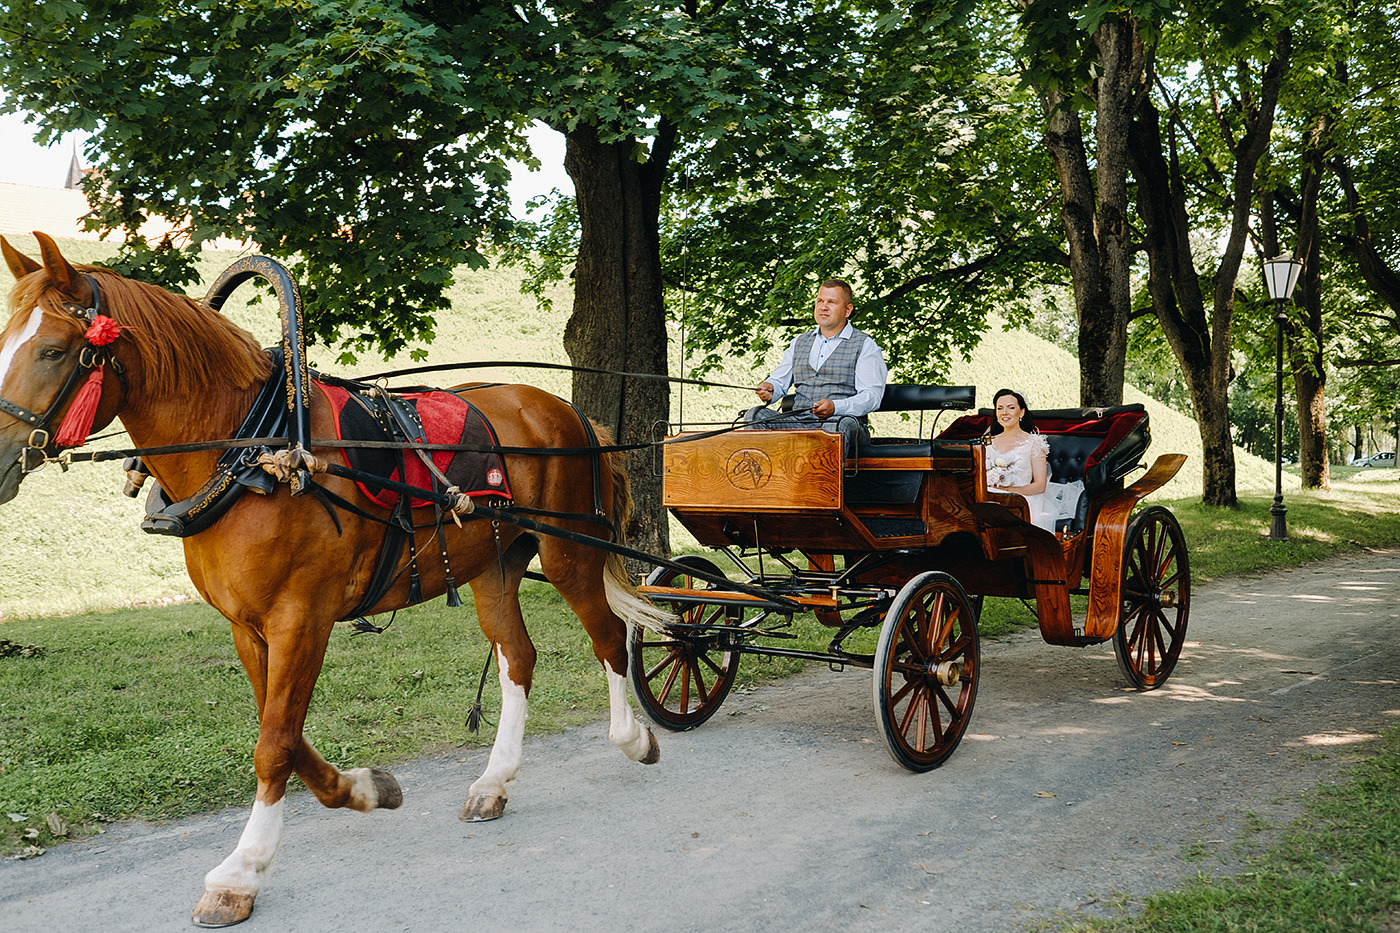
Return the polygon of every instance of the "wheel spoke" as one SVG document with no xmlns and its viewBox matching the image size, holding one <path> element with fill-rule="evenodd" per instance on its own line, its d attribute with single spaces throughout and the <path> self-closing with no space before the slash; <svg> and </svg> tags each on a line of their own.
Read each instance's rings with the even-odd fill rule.
<svg viewBox="0 0 1400 933">
<path fill-rule="evenodd" d="M 645 669 L 644 676 L 647 681 L 652 681 L 666 666 L 677 663 L 679 652 L 676 642 L 665 642 L 645 643 L 644 647 L 652 646 L 659 647 L 666 646 L 667 652 L 659 662 L 649 669 Z"/>
<path fill-rule="evenodd" d="M 668 659 L 669 671 L 662 688 L 656 695 L 658 701 L 663 705 L 670 697 L 678 676 L 682 675 L 684 668 L 683 658 L 676 652 Z"/>
<path fill-rule="evenodd" d="M 915 690 L 907 706 L 904 711 L 899 724 L 899 733 L 907 738 L 917 721 L 920 726 L 916 731 L 922 734 L 922 721 L 925 717 L 924 712 L 927 707 L 927 697 L 925 689 L 920 688 Z"/>
<path fill-rule="evenodd" d="M 956 721 L 959 715 L 957 704 L 949 694 L 946 687 L 940 683 L 934 685 L 933 689 L 948 712 L 950 719 L 950 723 Z"/>
<path fill-rule="evenodd" d="M 896 644 L 901 648 L 901 659 L 905 650 L 909 656 L 908 663 L 912 669 L 918 669 L 928 660 L 923 635 L 928 631 L 928 618 L 925 608 L 921 606 L 916 609 L 912 627 L 907 621 L 901 620 Z"/>
<path fill-rule="evenodd" d="M 889 705 L 892 707 L 899 705 L 909 694 L 917 689 L 917 683 L 906 675 L 904 682 L 897 690 L 891 690 Z"/>
<path fill-rule="evenodd" d="M 687 666 L 690 673 L 690 677 L 696 696 L 702 698 L 706 695 L 706 688 L 704 678 L 704 673 L 697 657 L 692 655 L 687 658 Z"/>
</svg>

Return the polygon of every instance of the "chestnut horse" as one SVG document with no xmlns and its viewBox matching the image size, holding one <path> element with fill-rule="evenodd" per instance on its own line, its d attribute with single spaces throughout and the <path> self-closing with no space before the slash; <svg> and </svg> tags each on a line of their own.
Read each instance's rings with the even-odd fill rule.
<svg viewBox="0 0 1400 933">
<path fill-rule="evenodd" d="M 324 805 L 363 811 L 400 806 L 402 793 L 391 774 L 363 767 L 342 772 L 319 755 L 303 734 L 304 721 L 334 624 L 352 613 L 371 581 L 387 526 L 350 510 L 337 511 L 341 527 L 315 496 L 292 497 L 284 483 L 268 495 L 244 495 L 212 526 L 183 540 L 187 570 L 199 594 L 230 621 L 235 645 L 253 690 L 261 722 L 254 755 L 257 788 L 251 816 L 234 851 L 208 874 L 192 919 L 201 926 L 226 926 L 247 918 L 278 852 L 287 780 L 294 771 Z M 93 267 L 69 265 L 52 239 L 38 233 L 41 263 L 23 256 L 0 237 L 0 249 L 16 279 L 0 350 L 0 504 L 16 495 L 36 418 L 55 430 L 69 405 L 80 354 L 91 364 L 94 349 L 110 364 L 100 386 L 93 431 L 119 418 L 136 447 L 149 448 L 233 437 L 271 371 L 270 361 L 250 335 L 201 303 Z M 536 654 L 522 618 L 517 587 L 536 552 L 545 575 L 580 618 L 605 673 L 610 695 L 610 741 L 632 760 L 654 764 L 660 753 L 653 733 L 635 717 L 626 699 L 627 623 L 654 625 L 661 614 L 635 594 L 619 556 L 546 534 L 536 538 L 502 522 L 498 546 L 490 521 L 469 521 L 418 530 L 413 548 L 436 556 L 441 533 L 456 580 L 469 580 L 481 628 L 495 648 L 502 694 L 500 724 L 485 772 L 471 786 L 460 818 L 477 821 L 502 815 L 509 783 L 517 776 Z M 548 454 L 548 448 L 577 448 L 589 444 L 581 419 L 566 402 L 533 387 L 514 385 L 474 388 L 469 398 L 493 424 L 503 447 L 540 449 L 540 455 L 505 455 L 516 504 L 575 516 L 594 513 L 593 485 L 578 479 L 584 456 Z M 144 465 L 174 502 L 192 495 L 213 473 L 218 450 L 150 455 Z M 615 457 L 602 453 L 601 500 L 614 528 L 625 529 L 632 505 L 627 480 Z M 388 517 L 346 479 L 323 474 L 316 482 L 370 514 Z M 423 599 L 443 594 L 447 583 L 442 560 L 419 560 Z M 315 390 L 309 395 L 312 437 L 336 437 L 327 401 Z M 409 605 L 407 573 L 370 611 L 380 613 Z M 608 533 L 599 521 L 555 520 L 558 527 L 598 538 Z M 88 322 L 95 306 L 109 319 L 100 348 Z M 416 525 L 433 524 L 419 513 Z"/>
</svg>

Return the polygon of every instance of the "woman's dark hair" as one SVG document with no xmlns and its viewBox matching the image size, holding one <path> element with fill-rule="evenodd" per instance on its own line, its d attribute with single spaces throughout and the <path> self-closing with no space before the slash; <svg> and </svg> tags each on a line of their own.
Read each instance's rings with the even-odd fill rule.
<svg viewBox="0 0 1400 933">
<path fill-rule="evenodd" d="M 1019 424 L 1020 428 L 1027 433 L 1037 433 L 1034 424 L 1029 412 L 1029 408 L 1023 395 L 1015 390 L 1004 388 L 997 391 L 993 398 L 993 413 L 991 426 L 988 432 L 989 437 L 1001 433 L 1003 429 L 995 416 L 995 409 L 997 402 L 1001 397 L 1008 396 L 1013 397 L 1023 411 Z"/>
</svg>

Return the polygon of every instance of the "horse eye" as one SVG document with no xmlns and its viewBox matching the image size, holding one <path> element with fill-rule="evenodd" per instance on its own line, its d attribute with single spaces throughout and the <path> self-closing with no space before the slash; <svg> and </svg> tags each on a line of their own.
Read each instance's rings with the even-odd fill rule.
<svg viewBox="0 0 1400 933">
<path fill-rule="evenodd" d="M 65 351 L 61 348 L 57 347 L 45 347 L 40 353 L 40 358 L 47 361 L 59 360 L 65 355 Z"/>
</svg>

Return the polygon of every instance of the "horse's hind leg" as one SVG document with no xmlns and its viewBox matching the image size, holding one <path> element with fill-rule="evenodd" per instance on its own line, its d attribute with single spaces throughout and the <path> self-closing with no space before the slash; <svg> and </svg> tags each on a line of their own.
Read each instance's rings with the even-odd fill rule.
<svg viewBox="0 0 1400 933">
<path fill-rule="evenodd" d="M 621 750 L 629 759 L 646 764 L 659 762 L 660 747 L 653 733 L 635 714 L 627 699 L 628 627 L 610 605 L 607 593 L 605 555 L 597 549 L 564 541 L 541 542 L 541 558 L 547 575 L 579 618 L 591 639 L 595 656 L 603 667 L 609 688 L 610 710 L 609 741 Z"/>
<path fill-rule="evenodd" d="M 466 821 L 483 821 L 498 818 L 503 814 L 508 797 L 507 786 L 519 775 L 528 700 L 537 654 L 525 628 L 518 593 L 520 582 L 534 552 L 533 544 L 523 537 L 509 548 L 500 564 L 494 564 L 471 582 L 480 628 L 493 644 L 502 696 L 502 705 L 497 732 L 486 770 L 469 788 L 469 796 L 458 817 Z"/>
<path fill-rule="evenodd" d="M 253 760 L 259 784 L 251 815 L 234 851 L 205 876 L 205 891 L 191 914 L 194 924 L 211 927 L 225 926 L 240 922 L 250 916 L 255 899 L 275 861 L 282 834 L 285 787 L 293 770 L 325 805 L 363 810 L 399 807 L 402 797 L 398 785 L 390 775 L 363 769 L 341 772 L 318 755 L 303 736 L 304 720 L 329 636 L 329 627 L 289 625 L 271 645 L 249 627 L 233 625 L 235 643 L 253 687 L 260 718 L 260 733 Z"/>
</svg>

